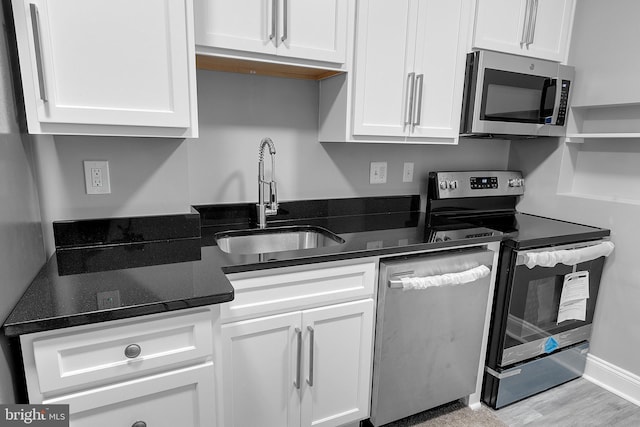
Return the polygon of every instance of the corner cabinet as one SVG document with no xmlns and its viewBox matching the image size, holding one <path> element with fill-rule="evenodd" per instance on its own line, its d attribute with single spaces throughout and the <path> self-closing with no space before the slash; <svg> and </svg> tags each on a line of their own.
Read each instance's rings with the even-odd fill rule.
<svg viewBox="0 0 640 427">
<path fill-rule="evenodd" d="M 356 37 L 353 72 L 349 77 L 337 76 L 321 81 L 320 108 L 320 141 L 437 143 L 454 144 L 458 141 L 468 31 L 471 26 L 471 2 L 467 0 L 452 0 L 448 1 L 422 0 L 381 1 L 361 0 L 358 4 Z"/>
<path fill-rule="evenodd" d="M 267 426 L 339 426 L 367 418 L 369 414 L 373 339 L 375 262 L 369 262 L 353 265 L 317 264 L 311 269 L 286 269 L 268 275 L 231 279 L 236 291 L 236 297 L 230 310 L 223 310 L 222 341 L 222 361 L 224 425 L 228 427 Z M 294 310 L 295 306 L 308 308 Z"/>
<path fill-rule="evenodd" d="M 477 0 L 477 7 L 473 47 L 493 50 L 561 62 L 566 62 L 576 0 Z"/>
<path fill-rule="evenodd" d="M 264 59 L 281 60 L 298 59 L 339 64 L 343 64 L 346 58 L 349 11 L 349 0 L 245 0 L 240 2 L 236 0 L 195 0 L 196 22 L 196 40 L 198 52 L 205 55 L 221 55 L 260 60 Z"/>
<path fill-rule="evenodd" d="M 174 312 L 24 335 L 20 337 L 29 404 L 69 404 L 70 427 L 113 426 L 130 426 L 189 427 L 217 425 L 215 386 L 216 380 L 214 341 L 219 338 L 219 308 L 211 306 L 180 312 Z"/>
<path fill-rule="evenodd" d="M 195 68 L 195 49 L 192 0 L 94 0 L 90 1 L 12 0 L 12 4 L 28 129 L 30 133 L 45 134 L 116 135 L 182 137 L 197 137 L 197 114 Z"/>
</svg>

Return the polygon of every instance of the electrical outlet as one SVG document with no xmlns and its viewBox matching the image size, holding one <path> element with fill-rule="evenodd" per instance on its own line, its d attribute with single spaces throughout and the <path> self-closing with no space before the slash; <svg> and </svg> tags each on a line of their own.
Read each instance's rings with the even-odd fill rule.
<svg viewBox="0 0 640 427">
<path fill-rule="evenodd" d="M 387 182 L 387 162 L 371 162 L 370 167 L 370 184 L 378 184 Z"/>
<path fill-rule="evenodd" d="M 404 163 L 403 174 L 403 182 L 407 183 L 409 182 L 413 182 L 414 163 L 412 162 L 406 162 Z"/>
<path fill-rule="evenodd" d="M 110 176 L 109 172 L 108 161 L 84 161 L 85 185 L 87 194 L 111 194 L 110 183 Z"/>
</svg>

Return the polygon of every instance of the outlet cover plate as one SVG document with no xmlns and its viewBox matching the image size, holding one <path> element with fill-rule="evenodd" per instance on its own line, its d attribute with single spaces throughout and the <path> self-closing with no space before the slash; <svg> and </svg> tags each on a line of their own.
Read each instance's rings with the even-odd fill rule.
<svg viewBox="0 0 640 427">
<path fill-rule="evenodd" d="M 87 194 L 111 194 L 110 183 L 110 178 L 108 161 L 84 161 L 85 185 Z"/>
</svg>

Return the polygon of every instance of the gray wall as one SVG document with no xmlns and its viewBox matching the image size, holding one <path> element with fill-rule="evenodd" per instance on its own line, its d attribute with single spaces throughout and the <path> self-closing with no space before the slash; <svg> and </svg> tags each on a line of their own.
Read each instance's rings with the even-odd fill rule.
<svg viewBox="0 0 640 427">
<path fill-rule="evenodd" d="M 257 162 L 259 141 L 266 136 L 272 137 L 276 146 L 276 174 L 280 200 L 331 198 L 420 193 L 428 170 L 460 168 L 501 169 L 507 166 L 509 141 L 466 140 L 455 146 L 363 144 L 321 144 L 317 142 L 318 82 L 198 70 L 199 138 L 185 140 L 129 138 L 38 136 L 35 149 L 47 252 L 53 252 L 51 224 L 53 220 L 188 212 L 189 205 L 253 201 L 257 200 Z M 112 194 L 104 196 L 85 195 L 82 160 L 109 160 Z M 387 161 L 389 170 L 387 184 L 369 185 L 369 165 L 370 161 Z M 414 183 L 402 183 L 403 162 L 415 162 Z"/>
<path fill-rule="evenodd" d="M 0 30 L 0 321 L 4 322 L 15 304 L 44 262 L 44 255 L 40 223 L 40 215 L 37 196 L 33 178 L 28 147 L 28 137 L 22 138 L 16 123 L 14 98 L 7 58 L 5 32 Z M 0 403 L 13 403 L 15 399 L 12 380 L 15 369 L 8 357 L 9 350 L 7 341 L 4 336 L 0 336 Z"/>
</svg>

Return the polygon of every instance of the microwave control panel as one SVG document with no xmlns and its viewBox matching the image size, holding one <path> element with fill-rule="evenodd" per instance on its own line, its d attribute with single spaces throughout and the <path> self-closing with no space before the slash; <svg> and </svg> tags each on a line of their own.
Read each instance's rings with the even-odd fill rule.
<svg viewBox="0 0 640 427">
<path fill-rule="evenodd" d="M 564 126 L 565 122 L 570 86 L 570 80 L 562 80 L 560 91 L 560 100 L 557 119 L 555 125 Z"/>
</svg>

